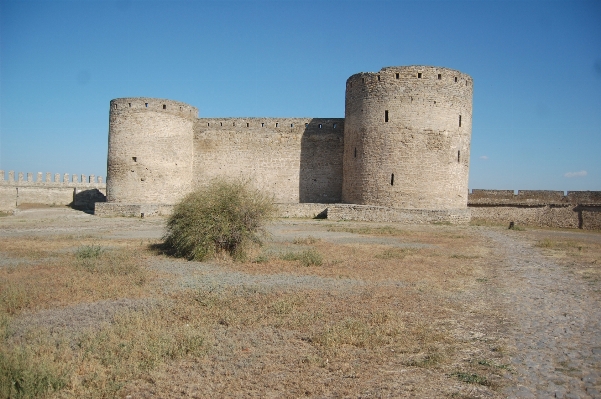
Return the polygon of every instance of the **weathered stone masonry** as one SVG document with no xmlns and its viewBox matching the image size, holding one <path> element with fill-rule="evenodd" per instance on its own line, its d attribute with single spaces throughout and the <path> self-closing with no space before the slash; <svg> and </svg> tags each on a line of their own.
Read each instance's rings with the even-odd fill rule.
<svg viewBox="0 0 601 399">
<path fill-rule="evenodd" d="M 110 101 L 109 146 L 107 169 L 107 203 L 96 205 L 96 214 L 161 213 L 194 188 L 221 176 L 250 178 L 257 187 L 273 195 L 276 202 L 285 206 L 286 214 L 297 215 L 302 206 L 295 210 L 292 204 L 324 204 L 349 203 L 364 206 L 361 218 L 385 214 L 378 207 L 412 210 L 412 215 L 422 215 L 417 210 L 446 211 L 434 217 L 458 221 L 470 220 L 467 210 L 467 189 L 472 106 L 472 78 L 453 69 L 421 66 L 383 68 L 379 73 L 363 73 L 351 76 L 346 83 L 346 118 L 197 118 L 197 108 L 180 102 L 150 98 L 121 98 Z"/>
<path fill-rule="evenodd" d="M 95 203 L 105 201 L 106 187 L 101 176 L 88 175 L 64 174 L 65 175 L 46 173 L 45 176 L 39 171 L 34 181 L 34 173 L 29 173 L 25 176 L 21 171 L 15 176 L 14 171 L 9 171 L 7 180 L 4 170 L 0 170 L 0 211 L 11 212 L 25 204 L 40 204 L 62 206 L 71 206 L 79 209 L 92 210 Z"/>
<path fill-rule="evenodd" d="M 473 81 L 471 77 L 456 70 L 427 66 L 385 67 L 376 73 L 357 73 L 346 81 L 345 118 L 199 118 L 197 108 L 181 102 L 143 97 L 114 99 L 110 103 L 108 160 L 107 165 L 107 203 L 96 203 L 95 214 L 137 216 L 169 213 L 173 205 L 187 193 L 217 177 L 249 177 L 257 187 L 273 195 L 282 216 L 313 216 L 327 213 L 328 218 L 415 223 L 447 222 L 466 223 L 473 217 L 497 222 L 592 229 L 601 229 L 601 192 L 571 192 L 565 197 L 562 192 L 530 191 L 475 190 L 468 196 L 468 185 L 472 116 Z"/>
</svg>

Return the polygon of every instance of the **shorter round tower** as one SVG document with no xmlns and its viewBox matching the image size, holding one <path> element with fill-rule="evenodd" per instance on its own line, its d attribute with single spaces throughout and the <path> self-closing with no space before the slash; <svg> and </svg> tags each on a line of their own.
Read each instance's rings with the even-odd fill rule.
<svg viewBox="0 0 601 399">
<path fill-rule="evenodd" d="M 345 123 L 342 200 L 347 203 L 384 206 L 396 208 L 442 210 L 467 208 L 469 163 L 472 117 L 473 80 L 470 76 L 452 69 L 428 66 L 407 66 L 403 67 L 386 67 L 376 73 L 358 73 L 348 78 L 346 86 Z"/>
<path fill-rule="evenodd" d="M 198 115 L 198 109 L 184 103 L 163 99 L 137 97 L 113 99 L 110 103 L 108 156 L 107 167 L 107 202 L 139 204 L 174 204 L 191 189 L 193 162 L 193 124 Z"/>
</svg>

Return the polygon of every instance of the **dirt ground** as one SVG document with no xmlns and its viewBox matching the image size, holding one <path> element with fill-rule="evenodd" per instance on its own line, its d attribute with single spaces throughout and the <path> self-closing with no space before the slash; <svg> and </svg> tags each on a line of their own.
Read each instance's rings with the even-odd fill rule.
<svg viewBox="0 0 601 399">
<path fill-rule="evenodd" d="M 269 226 L 270 235 L 245 263 L 222 260 L 195 262 L 167 257 L 152 248 L 162 239 L 164 218 L 100 218 L 66 208 L 29 208 L 0 220 L 0 397 L 83 397 L 156 398 L 208 397 L 475 398 L 601 398 L 601 232 L 523 228 L 512 230 L 499 226 L 402 225 L 302 219 L 278 219 Z"/>
</svg>

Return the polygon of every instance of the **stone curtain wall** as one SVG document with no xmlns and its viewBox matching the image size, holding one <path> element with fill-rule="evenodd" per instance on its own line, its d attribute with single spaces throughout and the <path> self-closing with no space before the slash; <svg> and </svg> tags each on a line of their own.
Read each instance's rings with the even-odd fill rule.
<svg viewBox="0 0 601 399">
<path fill-rule="evenodd" d="M 190 191 L 192 179 L 193 155 L 193 125 L 198 115 L 198 109 L 184 103 L 164 99 L 146 98 L 121 98 L 110 101 L 109 144 L 107 168 L 107 198 L 109 202 L 130 203 L 134 204 L 155 203 L 173 204 Z"/>
<path fill-rule="evenodd" d="M 473 80 L 469 76 L 453 69 L 419 66 L 384 68 L 376 73 L 358 73 L 347 79 L 346 90 L 343 201 L 347 203 L 378 205 L 399 208 L 438 209 L 465 209 L 467 204 L 472 108 Z"/>
<path fill-rule="evenodd" d="M 601 229 L 601 191 L 577 191 L 567 192 L 566 196 L 563 191 L 521 190 L 516 194 L 511 190 L 473 190 L 469 195 L 469 205 L 473 219 L 479 219 L 508 225 L 512 221 L 517 224 L 545 227 L 577 228 L 595 230 Z"/>
<path fill-rule="evenodd" d="M 229 118 L 217 119 L 201 118 L 196 121 L 194 129 L 194 161 L 193 186 L 201 186 L 218 177 L 239 177 L 251 179 L 256 187 L 272 195 L 276 203 L 332 203 L 341 201 L 344 119 L 290 118 Z"/>
<path fill-rule="evenodd" d="M 42 173 L 38 172 L 37 174 L 21 172 L 17 174 L 13 171 L 8 171 L 8 180 L 4 171 L 0 169 L 0 211 L 11 212 L 21 205 L 26 204 L 38 204 L 62 206 L 72 206 L 79 209 L 94 209 L 94 203 L 105 201 L 106 186 L 101 176 L 97 177 L 93 175 L 78 175 Z"/>
</svg>

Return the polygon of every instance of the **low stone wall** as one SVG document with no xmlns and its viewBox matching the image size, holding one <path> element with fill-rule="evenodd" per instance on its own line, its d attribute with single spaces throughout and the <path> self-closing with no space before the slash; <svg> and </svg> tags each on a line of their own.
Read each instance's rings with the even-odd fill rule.
<svg viewBox="0 0 601 399">
<path fill-rule="evenodd" d="M 94 215 L 104 217 L 113 217 L 117 216 L 126 217 L 141 217 L 164 216 L 168 216 L 173 210 L 174 205 L 166 204 L 135 204 L 99 202 L 95 204 Z"/>
<path fill-rule="evenodd" d="M 469 196 L 468 203 L 473 219 L 479 219 L 507 225 L 511 222 L 517 224 L 543 227 L 576 228 L 591 230 L 601 230 L 601 191 L 574 191 L 565 193 L 561 191 L 521 190 L 516 194 L 511 190 L 473 190 Z"/>
<path fill-rule="evenodd" d="M 376 206 L 341 204 L 336 204 L 328 207 L 327 212 L 327 218 L 333 220 L 349 220 L 362 221 L 385 222 L 393 222 L 407 224 L 447 223 L 456 224 L 467 224 L 470 220 L 470 209 L 441 210 L 409 209 L 400 209 Z"/>
<path fill-rule="evenodd" d="M 277 213 L 278 217 L 303 218 L 326 218 L 328 207 L 333 204 L 307 203 L 276 203 Z"/>
<path fill-rule="evenodd" d="M 27 173 L 26 178 L 24 173 L 19 173 L 15 180 L 15 173 L 11 170 L 6 180 L 4 171 L 0 170 L 0 211 L 12 212 L 21 205 L 28 204 L 40 204 L 54 206 L 71 206 L 78 209 L 87 210 L 93 210 L 95 202 L 102 202 L 106 200 L 106 186 L 101 177 L 82 175 L 73 175 L 71 179 L 68 174 L 64 174 L 61 182 L 61 175 L 46 173 L 44 181 L 42 173 L 38 173 L 35 182 L 33 173 Z"/>
</svg>

